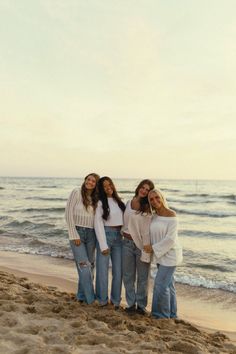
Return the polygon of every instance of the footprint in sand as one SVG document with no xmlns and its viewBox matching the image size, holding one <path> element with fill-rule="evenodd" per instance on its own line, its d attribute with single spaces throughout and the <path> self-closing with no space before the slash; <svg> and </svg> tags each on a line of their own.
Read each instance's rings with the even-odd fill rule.
<svg viewBox="0 0 236 354">
<path fill-rule="evenodd" d="M 2 326 L 7 327 L 11 327 L 9 328 L 15 327 L 18 323 L 17 319 L 10 317 L 6 317 L 8 318 L 3 319 L 2 324 L 1 322 Z"/>
<path fill-rule="evenodd" d="M 27 306 L 26 309 L 28 313 L 36 313 L 37 311 L 35 307 L 33 306 Z"/>
</svg>

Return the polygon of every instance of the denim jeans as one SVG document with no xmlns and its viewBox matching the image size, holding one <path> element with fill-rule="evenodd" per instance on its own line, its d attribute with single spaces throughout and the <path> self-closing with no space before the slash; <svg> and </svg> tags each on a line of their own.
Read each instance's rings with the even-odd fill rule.
<svg viewBox="0 0 236 354">
<path fill-rule="evenodd" d="M 147 305 L 148 285 L 149 272 L 150 268 L 150 263 L 143 262 L 140 260 L 141 254 L 141 250 L 135 245 L 134 241 L 124 238 L 123 243 L 122 257 L 123 267 L 123 280 L 126 292 L 126 300 L 129 308 L 137 303 L 138 307 L 145 309 L 146 305 Z M 136 273 L 137 275 L 137 283 L 136 280 Z"/>
<path fill-rule="evenodd" d="M 79 246 L 76 246 L 73 240 L 70 240 L 70 243 L 79 276 L 77 296 L 77 299 L 84 301 L 89 304 L 95 300 L 94 288 L 93 283 L 93 273 L 95 257 L 96 238 L 94 229 L 82 227 L 76 227 L 80 237 L 81 243 Z"/>
<path fill-rule="evenodd" d="M 153 295 L 152 306 L 152 315 L 157 318 L 177 318 L 177 310 L 176 295 L 174 283 L 174 276 L 175 266 L 171 266 L 157 265 L 158 270 L 155 278 Z"/>
<path fill-rule="evenodd" d="M 112 265 L 112 278 L 110 300 L 114 305 L 119 306 L 121 299 L 122 275 L 122 244 L 120 231 L 110 228 L 105 226 L 105 230 L 108 247 L 110 251 L 110 255 L 102 255 L 98 242 L 97 243 L 97 248 L 96 271 L 96 296 L 98 300 L 101 305 L 106 305 L 108 302 L 108 284 L 109 268 L 109 264 L 110 258 Z"/>
</svg>

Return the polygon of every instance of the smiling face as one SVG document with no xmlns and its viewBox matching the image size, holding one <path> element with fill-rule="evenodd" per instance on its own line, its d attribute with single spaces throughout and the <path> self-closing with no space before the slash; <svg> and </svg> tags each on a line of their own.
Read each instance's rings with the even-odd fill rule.
<svg viewBox="0 0 236 354">
<path fill-rule="evenodd" d="M 112 197 L 114 191 L 112 183 L 108 180 L 104 180 L 103 185 L 104 192 L 106 193 L 107 197 Z"/>
<path fill-rule="evenodd" d="M 158 210 L 163 207 L 163 202 L 161 197 L 157 192 L 153 191 L 151 191 L 149 195 L 149 201 L 151 205 L 152 208 L 156 210 Z"/>
<path fill-rule="evenodd" d="M 85 180 L 85 187 L 88 191 L 92 191 L 96 188 L 96 184 L 97 182 L 94 176 L 93 175 L 89 175 Z"/>
<path fill-rule="evenodd" d="M 148 184 L 144 184 L 142 185 L 141 185 L 138 191 L 138 196 L 139 198 L 143 198 L 147 197 L 148 194 L 150 190 L 150 186 Z"/>
</svg>

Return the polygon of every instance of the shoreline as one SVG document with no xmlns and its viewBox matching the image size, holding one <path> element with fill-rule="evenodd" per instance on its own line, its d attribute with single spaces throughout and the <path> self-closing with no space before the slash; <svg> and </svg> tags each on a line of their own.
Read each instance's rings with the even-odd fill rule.
<svg viewBox="0 0 236 354">
<path fill-rule="evenodd" d="M 208 333 L 219 331 L 228 336 L 232 342 L 236 343 L 236 311 L 235 306 L 236 294 L 232 293 L 227 294 L 222 290 L 200 288 L 176 283 L 179 314 L 179 318 L 189 322 Z M 18 277 L 26 277 L 31 281 L 53 289 L 57 289 L 64 292 L 71 293 L 75 293 L 77 285 L 77 272 L 73 261 L 45 256 L 33 255 L 4 251 L 0 251 L 0 271 L 11 273 Z M 147 310 L 150 311 L 152 291 L 150 289 Z M 123 286 L 122 295 L 122 301 L 121 305 L 125 308 L 125 295 Z M 148 287 L 152 288 L 152 279 Z"/>
</svg>

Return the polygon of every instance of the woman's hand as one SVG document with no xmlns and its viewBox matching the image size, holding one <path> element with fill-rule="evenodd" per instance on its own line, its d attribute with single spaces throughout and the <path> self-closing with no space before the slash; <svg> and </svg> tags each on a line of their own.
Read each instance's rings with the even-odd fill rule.
<svg viewBox="0 0 236 354">
<path fill-rule="evenodd" d="M 81 242 L 81 240 L 80 239 L 76 239 L 75 238 L 74 243 L 76 246 L 80 246 Z"/>
<path fill-rule="evenodd" d="M 152 251 L 152 246 L 150 245 L 145 245 L 144 244 L 143 249 L 146 253 L 152 253 L 153 249 Z"/>
<path fill-rule="evenodd" d="M 103 256 L 104 255 L 109 255 L 110 252 L 109 247 L 108 249 L 104 250 L 101 252 Z"/>
</svg>

